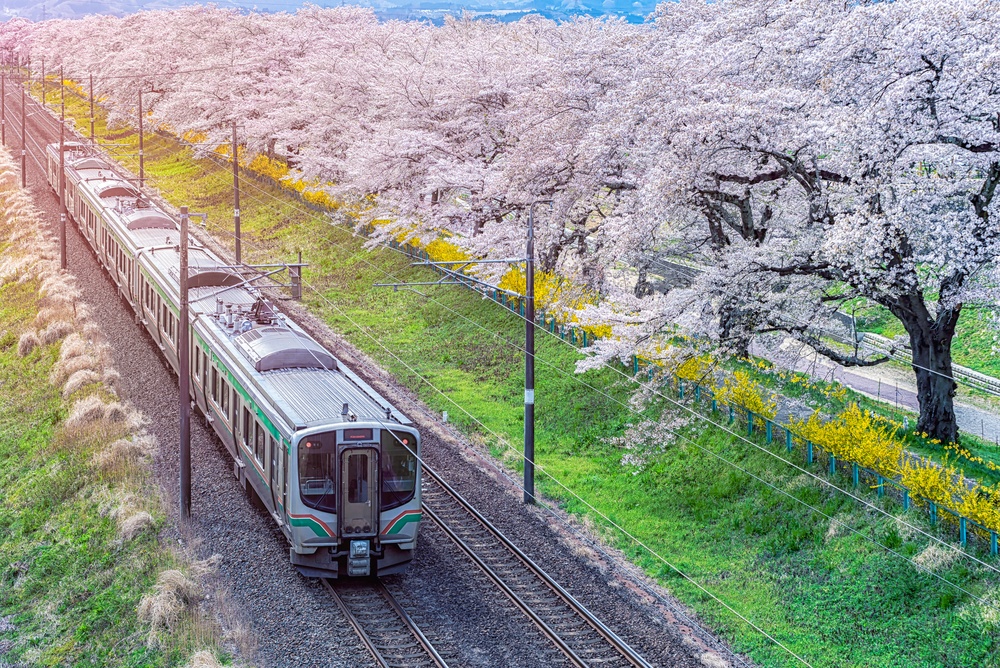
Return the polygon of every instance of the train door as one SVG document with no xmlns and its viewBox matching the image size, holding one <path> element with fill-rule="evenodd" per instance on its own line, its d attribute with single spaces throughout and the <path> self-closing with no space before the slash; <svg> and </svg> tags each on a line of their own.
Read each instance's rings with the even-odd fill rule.
<svg viewBox="0 0 1000 668">
<path fill-rule="evenodd" d="M 342 535 L 345 539 L 377 536 L 379 527 L 378 520 L 378 454 L 375 448 L 348 448 L 341 451 L 341 487 L 340 491 L 341 507 L 339 518 Z"/>
</svg>

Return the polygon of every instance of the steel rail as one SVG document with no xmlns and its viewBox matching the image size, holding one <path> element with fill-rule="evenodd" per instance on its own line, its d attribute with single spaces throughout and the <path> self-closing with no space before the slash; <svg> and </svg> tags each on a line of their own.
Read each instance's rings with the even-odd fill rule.
<svg viewBox="0 0 1000 668">
<path fill-rule="evenodd" d="M 618 654 L 627 664 L 636 668 L 652 668 L 649 663 L 535 563 L 425 463 L 423 463 L 424 483 L 431 480 L 481 527 L 517 561 L 535 578 L 533 584 L 540 583 L 579 619 L 584 622 Z M 446 523 L 439 513 L 429 506 L 425 495 L 422 508 L 428 515 L 507 596 L 559 649 L 574 665 L 583 668 L 590 666 L 586 659 L 575 649 L 521 596 L 465 541 Z M 607 663 L 607 659 L 600 659 L 599 663 Z"/>
<path fill-rule="evenodd" d="M 335 584 L 328 579 L 321 579 L 322 584 L 332 595 L 339 608 L 381 668 L 402 668 L 406 666 L 422 666 L 431 665 L 435 668 L 448 668 L 447 663 L 386 587 L 378 579 L 361 582 L 351 582 L 349 585 L 360 590 L 367 588 L 382 600 L 396 615 L 397 619 L 401 624 L 400 628 L 387 631 L 399 637 L 407 636 L 418 644 L 426 654 L 409 661 L 405 658 L 398 660 L 386 657 L 384 651 L 389 649 L 400 650 L 399 646 L 380 644 L 368 634 L 358 616 L 354 614 L 348 601 L 343 597 Z M 392 619 L 385 616 L 384 609 L 379 618 L 384 621 Z"/>
</svg>

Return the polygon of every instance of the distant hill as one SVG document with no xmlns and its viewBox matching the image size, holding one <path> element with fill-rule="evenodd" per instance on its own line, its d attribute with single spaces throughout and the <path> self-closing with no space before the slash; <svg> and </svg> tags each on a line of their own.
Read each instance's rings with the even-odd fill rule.
<svg viewBox="0 0 1000 668">
<path fill-rule="evenodd" d="M 467 2 L 453 2 L 449 0 L 416 0 L 406 3 L 384 0 L 350 3 L 313 0 L 319 6 L 335 6 L 339 4 L 354 4 L 373 7 L 377 15 L 384 19 L 425 20 L 440 22 L 447 14 L 458 15 L 465 12 L 477 17 L 488 17 L 504 21 L 515 21 L 527 14 L 533 13 L 557 20 L 565 20 L 577 16 L 591 16 L 610 15 L 625 17 L 632 22 L 640 22 L 655 9 L 655 0 L 501 0 L 471 0 Z M 54 18 L 78 18 L 91 14 L 124 15 L 144 10 L 171 8 L 191 4 L 190 0 L 68 0 L 0 0 L 0 21 L 19 16 L 36 21 Z M 261 11 L 295 11 L 291 0 L 251 2 L 228 0 L 217 4 L 222 6 L 233 5 Z"/>
</svg>

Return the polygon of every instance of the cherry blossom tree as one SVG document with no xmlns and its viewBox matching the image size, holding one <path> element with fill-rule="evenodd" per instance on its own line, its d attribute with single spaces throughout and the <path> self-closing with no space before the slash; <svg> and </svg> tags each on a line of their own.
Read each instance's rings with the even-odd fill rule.
<svg viewBox="0 0 1000 668">
<path fill-rule="evenodd" d="M 884 305 L 909 334 L 921 408 L 920 428 L 948 441 L 957 437 L 950 346 L 963 306 L 996 299 L 996 187 L 1000 177 L 1000 55 L 997 18 L 986 0 L 864 2 L 725 0 L 682 0 L 661 5 L 652 23 L 634 27 L 612 19 L 582 19 L 559 24 L 532 16 L 511 24 L 456 18 L 439 25 L 377 20 L 370 10 L 348 7 L 269 14 L 204 7 L 32 24 L 17 20 L 0 25 L 0 50 L 23 60 L 45 58 L 79 80 L 91 75 L 113 122 L 135 125 L 139 91 L 152 125 L 206 136 L 209 146 L 228 144 L 234 122 L 249 150 L 287 155 L 303 177 L 325 185 L 340 198 L 364 203 L 360 225 L 377 221 L 375 240 L 403 232 L 428 239 L 445 232 L 475 258 L 520 256 L 528 208 L 538 199 L 554 202 L 536 236 L 540 263 L 608 297 L 584 317 L 616 324 L 620 338 L 599 344 L 603 356 L 623 355 L 657 332 L 679 326 L 707 333 L 741 354 L 760 333 L 782 332 L 847 365 L 879 363 L 829 343 L 817 325 L 848 300 L 859 297 Z M 652 263 L 663 255 L 692 261 L 702 268 L 686 286 L 655 294 L 647 280 Z"/>
<path fill-rule="evenodd" d="M 921 409 L 918 427 L 947 442 L 957 439 L 950 344 L 964 303 L 996 299 L 994 259 L 1000 249 L 1000 230 L 989 221 L 996 208 L 1000 130 L 996 17 L 986 2 L 901 2 L 838 6 L 822 1 L 774 4 L 736 1 L 719 3 L 684 2 L 661 6 L 648 80 L 640 78 L 616 113 L 627 114 L 634 128 L 629 139 L 639 147 L 629 161 L 642 202 L 629 209 L 617 227 L 645 223 L 646 251 L 665 245 L 711 265 L 693 291 L 712 295 L 715 305 L 738 305 L 739 324 L 748 332 L 784 331 L 813 345 L 820 352 L 849 365 L 866 362 L 823 343 L 813 325 L 819 313 L 858 295 L 887 307 L 909 333 Z M 609 227 L 608 250 L 620 254 L 616 230 Z M 692 291 L 681 291 L 677 300 L 690 300 Z"/>
</svg>

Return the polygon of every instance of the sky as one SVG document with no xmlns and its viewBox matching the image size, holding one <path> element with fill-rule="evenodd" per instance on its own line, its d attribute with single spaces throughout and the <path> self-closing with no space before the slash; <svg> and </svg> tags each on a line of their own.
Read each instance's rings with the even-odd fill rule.
<svg viewBox="0 0 1000 668">
<path fill-rule="evenodd" d="M 535 13 L 558 20 L 565 20 L 580 15 L 596 16 L 601 15 L 622 16 L 633 22 L 640 22 L 653 11 L 656 1 L 651 0 L 315 0 L 312 4 L 323 6 L 335 6 L 348 3 L 374 8 L 379 17 L 385 19 L 425 20 L 440 21 L 445 14 L 457 15 L 463 12 L 504 20 L 516 20 L 528 13 Z M 20 15 L 35 21 L 50 18 L 76 18 L 95 13 L 121 15 L 148 9 L 160 9 L 195 4 L 189 0 L 43 0 L 0 0 L 0 20 Z M 215 4 L 221 7 L 233 6 L 264 11 L 294 11 L 305 3 L 291 0 L 261 0 L 256 2 L 240 0 L 216 0 Z"/>
</svg>

